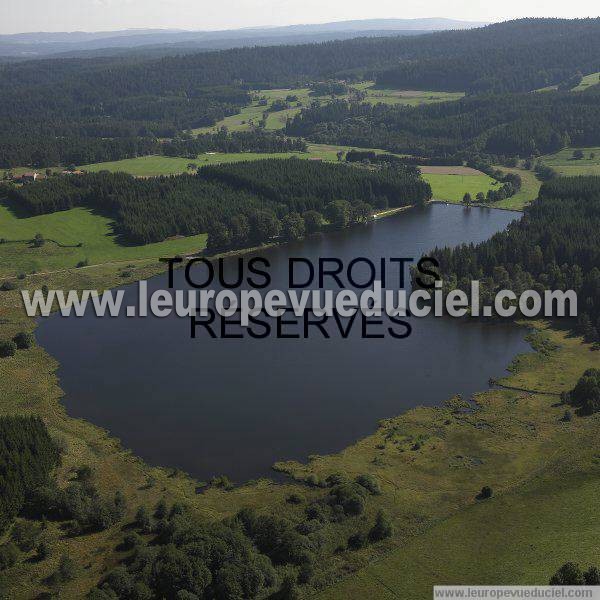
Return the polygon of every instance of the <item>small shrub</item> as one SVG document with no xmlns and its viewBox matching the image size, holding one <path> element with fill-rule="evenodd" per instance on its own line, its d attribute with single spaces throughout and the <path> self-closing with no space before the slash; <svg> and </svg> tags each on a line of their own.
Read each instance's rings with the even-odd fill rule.
<svg viewBox="0 0 600 600">
<path fill-rule="evenodd" d="M 315 473 L 312 473 L 307 476 L 306 475 L 305 482 L 310 486 L 315 487 L 319 487 L 320 485 L 320 481 L 318 477 Z"/>
<path fill-rule="evenodd" d="M 296 493 L 292 493 L 287 497 L 286 501 L 291 504 L 301 504 L 304 500 L 302 496 Z"/>
<path fill-rule="evenodd" d="M 482 500 L 491 498 L 493 494 L 492 488 L 488 486 L 483 486 L 477 498 Z"/>
<path fill-rule="evenodd" d="M 590 586 L 596 586 L 600 585 L 600 570 L 596 566 L 592 566 L 583 574 L 585 585 Z"/>
<path fill-rule="evenodd" d="M 8 280 L 3 282 L 0 288 L 3 291 L 11 291 L 16 289 L 16 284 L 12 281 Z"/>
<path fill-rule="evenodd" d="M 149 513 L 147 508 L 143 505 L 138 508 L 135 517 L 135 524 L 143 531 L 148 533 L 151 529 L 151 521 Z"/>
<path fill-rule="evenodd" d="M 584 577 L 581 569 L 579 565 L 572 562 L 567 562 L 559 568 L 555 574 L 551 578 L 549 582 L 550 585 L 558 585 L 562 586 L 567 585 L 584 585 Z"/>
<path fill-rule="evenodd" d="M 32 348 L 35 344 L 35 339 L 33 334 L 29 332 L 19 332 L 13 339 L 18 349 L 27 349 Z"/>
<path fill-rule="evenodd" d="M 7 569 L 15 565 L 18 559 L 19 555 L 19 551 L 16 545 L 12 542 L 8 542 L 0 546 L 0 571 Z"/>
<path fill-rule="evenodd" d="M 91 480 L 93 476 L 93 469 L 88 465 L 82 465 L 77 468 L 75 472 L 77 480 L 82 482 L 86 482 Z"/>
<path fill-rule="evenodd" d="M 52 583 L 57 584 L 65 583 L 74 579 L 76 575 L 76 565 L 72 558 L 65 554 L 63 554 L 60 561 L 57 571 L 51 576 Z"/>
<path fill-rule="evenodd" d="M 30 521 L 19 521 L 13 527 L 11 533 L 11 539 L 22 552 L 31 552 L 35 547 L 41 533 L 41 526 Z"/>
<path fill-rule="evenodd" d="M 155 508 L 154 516 L 157 520 L 161 520 L 167 517 L 168 513 L 168 508 L 165 500 L 163 497 L 158 503 Z"/>
<path fill-rule="evenodd" d="M 373 495 L 381 495 L 381 490 L 380 485 L 377 479 L 373 476 L 369 474 L 363 474 L 356 477 L 356 482 L 363 487 Z"/>
<path fill-rule="evenodd" d="M 17 346 L 14 341 L 10 340 L 0 340 L 0 358 L 12 357 L 16 354 L 17 350 Z"/>
<path fill-rule="evenodd" d="M 383 539 L 391 537 L 393 533 L 393 524 L 388 514 L 384 510 L 379 510 L 375 523 L 369 534 L 369 539 L 372 541 L 379 541 Z"/>
<path fill-rule="evenodd" d="M 89 265 L 89 261 L 87 258 L 81 261 L 80 261 L 76 264 L 76 268 L 81 268 L 86 267 Z"/>
<path fill-rule="evenodd" d="M 131 532 L 125 536 L 122 546 L 123 550 L 132 550 L 135 548 L 144 544 L 144 540 L 139 534 L 135 532 Z"/>
<path fill-rule="evenodd" d="M 36 558 L 38 561 L 42 561 L 49 557 L 51 553 L 51 548 L 50 544 L 45 541 L 41 541 L 38 545 L 36 551 Z"/>
<path fill-rule="evenodd" d="M 225 475 L 220 475 L 222 476 L 217 476 L 212 478 L 210 483 L 214 487 L 222 488 L 226 490 L 231 490 L 234 486 L 233 482 Z"/>
<path fill-rule="evenodd" d="M 362 548 L 366 545 L 367 541 L 367 536 L 362 532 L 358 532 L 351 535 L 348 539 L 348 548 L 352 550 L 358 550 Z"/>
</svg>

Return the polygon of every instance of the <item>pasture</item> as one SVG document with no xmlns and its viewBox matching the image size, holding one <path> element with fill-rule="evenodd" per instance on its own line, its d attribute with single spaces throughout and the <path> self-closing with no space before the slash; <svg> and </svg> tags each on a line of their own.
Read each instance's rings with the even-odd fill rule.
<svg viewBox="0 0 600 600">
<path fill-rule="evenodd" d="M 571 91 L 584 91 L 590 87 L 596 85 L 600 83 L 600 72 L 597 72 L 584 76 L 580 84 Z"/>
<path fill-rule="evenodd" d="M 172 239 L 158 243 L 139 246 L 120 245 L 114 231 L 111 219 L 84 208 L 79 208 L 43 215 L 21 218 L 16 216 L 6 205 L 0 204 L 0 237 L 8 241 L 0 245 L 0 274 L 15 275 L 20 272 L 29 273 L 73 268 L 82 261 L 87 261 L 90 265 L 110 262 L 131 261 L 192 253 L 203 249 L 206 242 L 206 234 Z M 37 233 L 41 233 L 47 241 L 42 247 L 36 248 L 28 243 Z"/>
<path fill-rule="evenodd" d="M 499 184 L 489 176 L 475 170 L 473 174 L 456 174 L 423 172 L 423 178 L 428 181 L 432 189 L 434 200 L 440 200 L 455 203 L 460 203 L 465 193 L 470 193 L 473 199 L 479 191 L 485 193 L 490 189 L 495 189 Z"/>
<path fill-rule="evenodd" d="M 538 179 L 533 171 L 517 168 L 511 168 L 503 166 L 497 166 L 497 168 L 503 171 L 517 174 L 521 177 L 522 185 L 520 191 L 513 196 L 504 200 L 494 203 L 493 206 L 499 208 L 517 210 L 521 210 L 537 198 L 539 190 L 542 182 Z"/>
<path fill-rule="evenodd" d="M 270 130 L 284 129 L 288 118 L 293 118 L 304 107 L 309 106 L 312 101 L 327 102 L 332 100 L 331 96 L 312 95 L 310 88 L 288 88 L 283 89 L 259 90 L 254 92 L 251 104 L 241 109 L 239 113 L 224 118 L 213 126 L 194 129 L 192 133 L 205 133 L 216 130 L 224 126 L 231 131 L 247 131 L 258 125 L 263 115 L 275 101 L 285 100 L 291 96 L 296 97 L 294 101 L 289 102 L 290 107 L 281 111 L 268 112 L 265 129 Z M 383 103 L 385 104 L 415 106 L 440 102 L 453 101 L 463 97 L 464 93 L 403 90 L 396 90 L 385 88 L 377 88 L 373 82 L 369 81 L 351 85 L 349 94 L 335 96 L 336 99 L 347 99 L 356 91 L 364 92 L 366 95 L 363 101 L 372 104 Z"/>
<path fill-rule="evenodd" d="M 165 175 L 174 175 L 192 171 L 187 167 L 192 163 L 200 167 L 208 165 L 272 158 L 287 159 L 293 157 L 301 159 L 319 159 L 325 161 L 338 162 L 337 154 L 341 151 L 346 152 L 352 148 L 348 146 L 342 146 L 322 144 L 309 144 L 306 152 L 272 153 L 255 153 L 251 152 L 237 153 L 208 153 L 199 155 L 196 159 L 159 156 L 144 156 L 132 159 L 125 159 L 120 161 L 99 163 L 88 165 L 82 165 L 80 169 L 91 172 L 96 172 L 104 170 L 113 172 L 120 171 L 139 177 L 147 177 Z M 365 149 L 384 154 L 385 150 L 372 149 Z"/>
<path fill-rule="evenodd" d="M 561 175 L 569 176 L 584 175 L 600 175 L 600 147 L 582 147 L 580 148 L 565 148 L 556 153 L 542 156 L 540 159 L 544 164 L 553 168 Z M 578 149 L 584 153 L 583 159 L 573 159 L 573 152 Z"/>
</svg>

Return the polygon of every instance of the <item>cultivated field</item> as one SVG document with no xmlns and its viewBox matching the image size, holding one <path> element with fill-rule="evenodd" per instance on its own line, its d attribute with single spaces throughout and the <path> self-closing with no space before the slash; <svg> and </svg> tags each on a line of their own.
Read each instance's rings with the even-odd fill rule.
<svg viewBox="0 0 600 600">
<path fill-rule="evenodd" d="M 432 174 L 453 175 L 479 175 L 482 173 L 477 170 L 470 167 L 464 166 L 420 166 L 419 168 L 422 173 Z"/>
</svg>

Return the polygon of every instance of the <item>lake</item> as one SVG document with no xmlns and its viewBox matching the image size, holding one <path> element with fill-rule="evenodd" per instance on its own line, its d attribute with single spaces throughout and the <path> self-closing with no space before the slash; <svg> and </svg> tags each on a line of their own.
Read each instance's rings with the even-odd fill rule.
<svg viewBox="0 0 600 600">
<path fill-rule="evenodd" d="M 515 354 L 531 349 L 524 339 L 525 331 L 509 323 L 493 325 L 448 318 L 410 318 L 413 334 L 405 339 L 362 339 L 360 335 L 288 339 L 210 339 L 204 335 L 191 339 L 188 318 L 97 318 L 89 314 L 81 319 L 56 315 L 41 319 L 37 334 L 38 342 L 60 361 L 59 376 L 68 413 L 104 427 L 150 464 L 179 468 L 202 480 L 223 473 L 238 482 L 272 474 L 270 467 L 276 460 L 306 460 L 309 455 L 336 452 L 374 431 L 380 419 L 397 415 L 417 405 L 437 406 L 458 392 L 468 399 L 475 392 L 488 389 L 488 378 L 502 376 Z M 378 263 L 382 257 L 418 257 L 435 247 L 483 241 L 504 228 L 520 214 L 506 211 L 435 204 L 379 220 L 373 224 L 262 250 L 254 255 L 269 259 L 274 287 L 287 289 L 288 257 L 338 257 L 346 263 L 357 257 L 366 257 Z M 166 274 L 148 280 L 149 290 L 167 288 Z M 125 302 L 135 303 L 137 284 L 125 286 Z M 175 288 L 186 288 L 182 270 L 175 273 Z M 226 270 L 233 270 L 237 259 L 230 258 Z"/>
</svg>

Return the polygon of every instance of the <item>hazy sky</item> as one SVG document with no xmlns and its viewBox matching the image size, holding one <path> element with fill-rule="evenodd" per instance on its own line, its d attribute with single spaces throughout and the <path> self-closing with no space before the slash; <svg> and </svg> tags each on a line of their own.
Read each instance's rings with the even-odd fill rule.
<svg viewBox="0 0 600 600">
<path fill-rule="evenodd" d="M 525 16 L 548 16 L 573 17 L 596 16 L 600 13 L 596 0 L 568 2 L 561 0 L 505 0 L 501 3 L 476 0 L 456 0 L 450 4 L 447 0 L 302 0 L 0 0 L 3 9 L 0 21 L 0 33 L 9 33 L 39 31 L 93 31 L 135 28 L 220 29 L 270 25 L 325 22 L 349 19 L 443 17 L 480 21 L 496 21 Z"/>
</svg>

